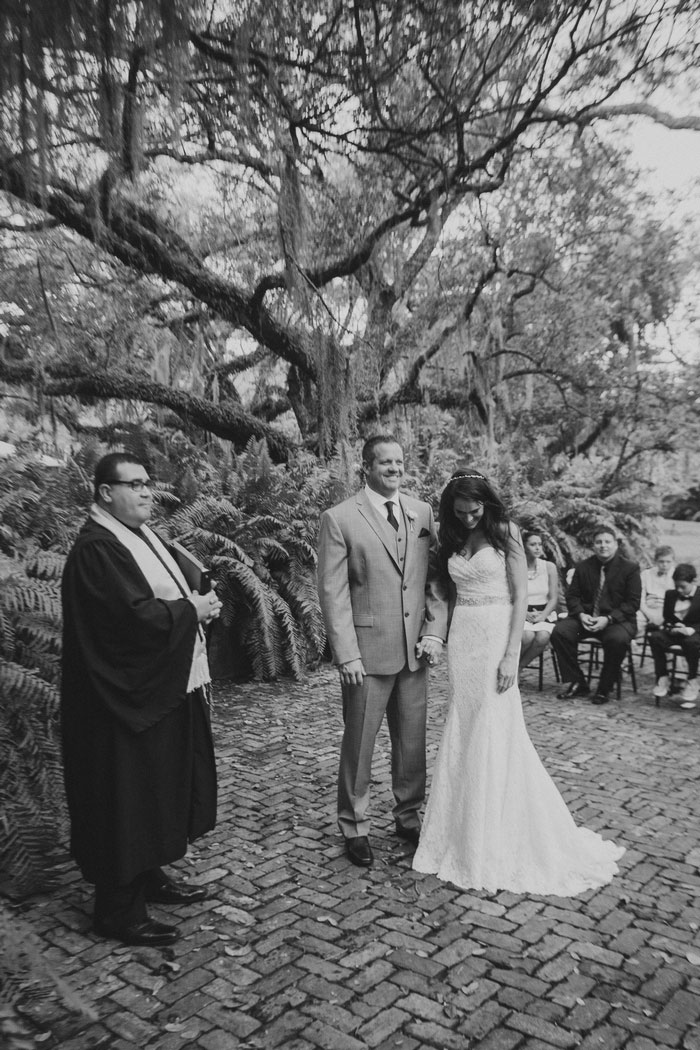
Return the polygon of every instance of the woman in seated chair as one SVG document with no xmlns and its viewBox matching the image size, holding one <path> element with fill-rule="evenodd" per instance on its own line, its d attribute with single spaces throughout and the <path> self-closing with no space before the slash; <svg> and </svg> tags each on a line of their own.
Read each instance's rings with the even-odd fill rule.
<svg viewBox="0 0 700 1050">
<path fill-rule="evenodd" d="M 663 626 L 658 629 L 650 629 L 649 642 L 653 656 L 657 681 L 653 694 L 657 700 L 667 696 L 670 689 L 666 653 L 672 645 L 680 645 L 687 662 L 688 676 L 680 696 L 681 707 L 685 709 L 695 708 L 699 690 L 697 676 L 700 653 L 700 591 L 697 586 L 697 573 L 693 564 L 681 563 L 675 569 L 672 576 L 674 588 L 666 592 L 663 607 Z"/>
<path fill-rule="evenodd" d="M 557 618 L 556 614 L 559 592 L 557 571 L 555 565 L 550 561 L 543 559 L 543 547 L 540 534 L 534 531 L 526 532 L 522 536 L 527 562 L 528 608 L 521 643 L 519 666 L 520 670 L 537 658 L 548 646 L 552 630 Z"/>
</svg>

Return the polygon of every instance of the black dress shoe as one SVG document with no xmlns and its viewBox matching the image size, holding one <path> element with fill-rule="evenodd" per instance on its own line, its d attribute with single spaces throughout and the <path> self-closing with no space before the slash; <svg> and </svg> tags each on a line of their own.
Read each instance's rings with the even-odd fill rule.
<svg viewBox="0 0 700 1050">
<path fill-rule="evenodd" d="M 192 885 L 186 882 L 167 879 L 160 884 L 147 888 L 145 894 L 147 902 L 167 904 L 190 904 L 205 900 L 209 894 L 204 887 Z"/>
<path fill-rule="evenodd" d="M 94 931 L 100 936 L 121 941 L 126 945 L 133 946 L 156 947 L 171 945 L 179 938 L 179 932 L 173 927 L 149 918 L 142 922 L 129 925 L 115 930 L 98 922 L 94 922 Z"/>
<path fill-rule="evenodd" d="M 589 686 L 583 682 L 576 681 L 568 684 L 565 689 L 557 693 L 557 698 L 562 699 L 572 699 L 579 696 L 587 696 L 590 691 Z"/>
<path fill-rule="evenodd" d="M 367 836 L 358 836 L 358 837 L 346 839 L 346 849 L 347 855 L 351 862 L 357 866 L 364 867 L 368 867 L 372 865 L 373 861 L 373 853 Z"/>
<path fill-rule="evenodd" d="M 609 702 L 609 698 L 608 694 L 604 693 L 596 693 L 590 702 L 594 705 L 601 705 Z"/>
<path fill-rule="evenodd" d="M 418 846 L 420 834 L 420 828 L 410 827 L 406 827 L 396 824 L 396 833 L 398 837 L 408 842 L 415 847 Z"/>
</svg>

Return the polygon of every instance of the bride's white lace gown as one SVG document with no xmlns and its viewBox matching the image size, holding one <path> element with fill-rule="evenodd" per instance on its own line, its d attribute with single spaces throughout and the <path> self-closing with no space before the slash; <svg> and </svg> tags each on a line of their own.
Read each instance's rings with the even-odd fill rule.
<svg viewBox="0 0 700 1050">
<path fill-rule="evenodd" d="M 511 614 L 511 603 L 504 556 L 489 546 L 477 551 L 470 559 L 454 554 L 448 565 L 458 596 L 450 631 L 448 648 L 449 708 L 437 759 L 420 839 L 412 866 L 419 872 L 432 873 L 458 887 L 546 895 L 572 896 L 610 881 L 618 871 L 616 862 L 625 851 L 591 830 L 576 826 L 559 792 L 543 766 L 526 732 L 518 684 L 500 695 L 496 689 L 497 668 L 506 648 Z"/>
</svg>

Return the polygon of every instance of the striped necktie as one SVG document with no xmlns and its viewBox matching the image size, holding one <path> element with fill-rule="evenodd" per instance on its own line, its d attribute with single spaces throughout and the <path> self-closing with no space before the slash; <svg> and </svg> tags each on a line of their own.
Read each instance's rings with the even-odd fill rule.
<svg viewBox="0 0 700 1050">
<path fill-rule="evenodd" d="M 387 511 L 387 519 L 390 525 L 398 532 L 399 528 L 399 522 L 395 516 L 393 507 L 394 507 L 393 501 L 390 500 L 385 502 L 385 504 Z"/>
<path fill-rule="evenodd" d="M 600 605 L 606 577 L 606 569 L 604 565 L 601 565 L 598 585 L 594 600 L 592 616 L 597 617 L 600 615 Z"/>
</svg>

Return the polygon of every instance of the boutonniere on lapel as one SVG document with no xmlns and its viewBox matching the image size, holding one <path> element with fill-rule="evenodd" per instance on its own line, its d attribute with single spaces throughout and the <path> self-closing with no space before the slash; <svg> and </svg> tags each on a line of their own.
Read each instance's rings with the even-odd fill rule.
<svg viewBox="0 0 700 1050">
<path fill-rule="evenodd" d="M 409 528 L 411 532 L 415 531 L 416 514 L 412 511 L 406 509 L 404 512 L 409 525 Z"/>
</svg>

